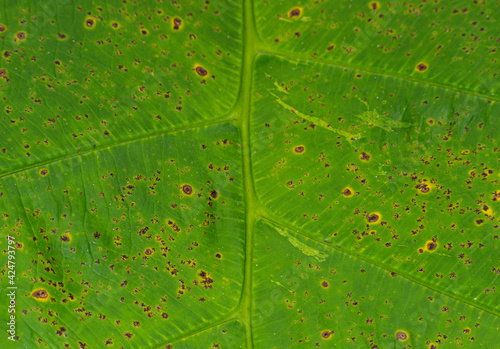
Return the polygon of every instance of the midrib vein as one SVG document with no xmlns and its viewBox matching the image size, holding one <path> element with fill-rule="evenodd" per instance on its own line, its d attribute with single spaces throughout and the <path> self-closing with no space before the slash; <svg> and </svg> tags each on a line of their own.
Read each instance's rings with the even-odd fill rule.
<svg viewBox="0 0 500 349">
<path fill-rule="evenodd" d="M 250 120 L 252 77 L 252 73 L 253 63 L 257 54 L 257 45 L 258 45 L 253 14 L 253 5 L 252 0 L 244 0 L 243 7 L 243 59 L 239 100 L 240 117 L 238 123 L 242 141 L 242 150 L 243 154 L 242 159 L 245 208 L 245 255 L 243 287 L 238 311 L 240 319 L 245 327 L 246 349 L 253 348 L 252 320 L 251 316 L 252 302 L 252 257 L 254 234 L 254 226 L 256 219 L 256 214 L 258 209 L 252 175 L 250 137 Z"/>
</svg>

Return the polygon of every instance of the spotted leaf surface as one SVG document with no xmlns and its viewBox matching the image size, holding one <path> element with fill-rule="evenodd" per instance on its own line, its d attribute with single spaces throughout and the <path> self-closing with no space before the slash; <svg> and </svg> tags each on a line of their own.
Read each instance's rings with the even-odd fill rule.
<svg viewBox="0 0 500 349">
<path fill-rule="evenodd" d="M 500 333 L 498 228 L 500 204 L 498 63 L 499 1 L 298 1 L 230 0 L 156 1 L 19 0 L 0 3 L 0 185 L 0 319 L 3 325 L 0 346 L 10 348 L 351 348 L 494 348 Z"/>
</svg>

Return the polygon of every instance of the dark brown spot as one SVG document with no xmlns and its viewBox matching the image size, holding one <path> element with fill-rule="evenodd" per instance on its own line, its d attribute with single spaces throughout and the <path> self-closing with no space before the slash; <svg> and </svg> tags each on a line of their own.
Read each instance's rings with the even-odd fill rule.
<svg viewBox="0 0 500 349">
<path fill-rule="evenodd" d="M 193 189 L 192 186 L 191 186 L 187 184 L 182 186 L 182 190 L 185 194 L 190 195 L 194 194 L 193 193 Z"/>
<path fill-rule="evenodd" d="M 181 25 L 182 25 L 182 20 L 180 18 L 176 17 L 173 20 L 173 29 L 175 30 L 179 30 Z"/>
<path fill-rule="evenodd" d="M 151 255 L 153 253 L 152 249 L 148 248 L 147 248 L 144 253 L 147 255 Z"/>
<path fill-rule="evenodd" d="M 0 25 L 0 32 L 2 32 L 6 31 L 6 29 L 5 25 L 1 24 Z"/>
<path fill-rule="evenodd" d="M 61 241 L 65 242 L 69 242 L 70 241 L 69 236 L 65 235 L 62 235 L 61 237 Z"/>
<path fill-rule="evenodd" d="M 162 318 L 164 319 L 168 319 L 169 315 L 166 313 L 162 313 Z"/>
<path fill-rule="evenodd" d="M 416 71 L 417 70 L 421 72 L 422 72 L 426 71 L 428 67 L 427 64 L 423 63 L 419 63 L 416 67 Z"/>
<path fill-rule="evenodd" d="M 367 216 L 367 220 L 369 223 L 373 223 L 378 221 L 380 218 L 379 214 L 373 213 Z"/>
<path fill-rule="evenodd" d="M 32 295 L 34 298 L 38 298 L 45 299 L 48 297 L 48 294 L 46 290 L 40 289 L 42 290 L 37 290 L 32 293 Z"/>
<path fill-rule="evenodd" d="M 16 242 L 15 246 L 16 244 L 16 248 L 21 249 L 23 246 L 23 244 L 18 242 Z"/>
<path fill-rule="evenodd" d="M 437 244 L 434 242 L 428 242 L 427 245 L 427 249 L 430 251 L 432 251 L 436 249 L 437 248 Z"/>
<path fill-rule="evenodd" d="M 0 77 L 5 77 L 6 73 L 6 70 L 4 69 L 0 69 Z"/>
<path fill-rule="evenodd" d="M 330 338 L 332 333 L 334 333 L 334 331 L 330 331 L 327 330 L 323 331 L 322 330 L 321 337 L 324 339 L 328 339 Z"/>
<path fill-rule="evenodd" d="M 48 174 L 48 170 L 46 169 L 41 169 L 39 173 L 41 176 L 44 176 Z"/>
<path fill-rule="evenodd" d="M 95 239 L 99 239 L 101 235 L 100 233 L 96 231 L 93 235 L 93 236 Z"/>
<path fill-rule="evenodd" d="M 219 195 L 217 191 L 213 190 L 211 190 L 210 195 L 211 198 L 216 199 L 217 199 Z"/>
<path fill-rule="evenodd" d="M 290 10 L 289 14 L 289 18 L 298 17 L 302 16 L 301 15 L 301 9 L 299 8 L 294 8 Z"/>
<path fill-rule="evenodd" d="M 370 4 L 370 8 L 373 10 L 377 10 L 379 6 L 380 5 L 376 2 L 371 2 Z"/>
<path fill-rule="evenodd" d="M 208 75 L 208 71 L 204 68 L 201 66 L 196 66 L 195 70 L 198 75 L 204 77 Z"/>
<path fill-rule="evenodd" d="M 370 159 L 370 155 L 365 152 L 362 152 L 361 156 L 360 157 L 361 160 L 364 161 L 369 161 Z"/>
<path fill-rule="evenodd" d="M 396 334 L 396 336 L 397 340 L 402 341 L 406 341 L 408 338 L 408 336 L 406 332 L 402 331 L 398 331 Z"/>
<path fill-rule="evenodd" d="M 148 33 L 149 32 L 145 29 L 141 29 L 141 33 L 144 35 L 147 35 Z"/>
<path fill-rule="evenodd" d="M 26 33 L 24 32 L 18 32 L 16 35 L 19 40 L 24 40 L 26 37 Z"/>
<path fill-rule="evenodd" d="M 474 222 L 478 225 L 480 225 L 484 223 L 484 220 L 482 219 L 478 219 Z"/>
<path fill-rule="evenodd" d="M 334 49 L 336 47 L 333 45 L 329 45 L 327 48 L 328 51 L 330 51 Z"/>
<path fill-rule="evenodd" d="M 329 287 L 329 283 L 326 281 L 322 281 L 321 286 L 325 288 L 328 288 Z"/>
<path fill-rule="evenodd" d="M 95 27 L 94 26 L 95 24 L 95 20 L 91 18 L 89 18 L 85 20 L 85 26 L 89 28 Z"/>
<path fill-rule="evenodd" d="M 68 37 L 64 34 L 62 33 L 59 33 L 58 36 L 59 39 L 64 39 Z"/>
<path fill-rule="evenodd" d="M 214 256 L 218 259 L 221 259 L 222 257 L 223 256 L 219 253 L 218 253 Z"/>
<path fill-rule="evenodd" d="M 294 152 L 299 153 L 299 154 L 304 152 L 305 151 L 305 147 L 303 146 L 297 146 L 296 148 L 295 146 Z"/>
<path fill-rule="evenodd" d="M 342 195 L 347 197 L 352 196 L 352 192 L 351 189 L 347 188 L 343 190 Z"/>
<path fill-rule="evenodd" d="M 115 29 L 119 27 L 119 24 L 116 22 L 112 22 L 111 25 L 114 29 L 115 27 Z"/>
</svg>

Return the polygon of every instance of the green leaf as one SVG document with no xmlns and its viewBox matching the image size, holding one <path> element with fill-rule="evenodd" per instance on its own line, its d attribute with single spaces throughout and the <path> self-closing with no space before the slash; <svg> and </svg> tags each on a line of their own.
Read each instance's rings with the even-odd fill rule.
<svg viewBox="0 0 500 349">
<path fill-rule="evenodd" d="M 320 347 L 382 348 L 495 347 L 500 327 L 496 277 L 500 272 L 498 245 L 500 198 L 498 123 L 498 4 L 482 2 L 290 1 L 249 1 L 135 2 L 111 0 L 101 5 L 88 1 L 53 0 L 46 2 L 5 2 L 0 5 L 0 109 L 4 113 L 0 123 L 0 244 L 2 251 L 0 316 L 6 334 L 0 340 L 5 347 L 134 348 L 265 348 Z"/>
</svg>

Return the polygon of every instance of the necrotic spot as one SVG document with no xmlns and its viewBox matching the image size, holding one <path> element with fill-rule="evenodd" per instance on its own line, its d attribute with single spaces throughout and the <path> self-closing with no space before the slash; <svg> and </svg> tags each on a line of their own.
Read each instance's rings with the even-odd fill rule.
<svg viewBox="0 0 500 349">
<path fill-rule="evenodd" d="M 22 40 L 24 40 L 26 37 L 26 33 L 21 31 L 22 32 L 18 32 L 16 35 L 17 39 Z"/>
<path fill-rule="evenodd" d="M 91 18 L 87 18 L 84 23 L 85 25 L 85 27 L 89 28 L 93 28 L 95 24 L 95 20 Z"/>
<path fill-rule="evenodd" d="M 364 152 L 363 151 L 360 157 L 360 160 L 365 161 L 369 161 L 370 159 L 370 155 L 368 153 Z"/>
<path fill-rule="evenodd" d="M 427 250 L 432 251 L 436 250 L 437 246 L 437 243 L 436 243 L 432 241 L 431 241 L 429 242 L 428 242 L 426 246 L 427 248 Z"/>
<path fill-rule="evenodd" d="M 41 169 L 39 172 L 40 175 L 42 176 L 46 176 L 48 174 L 48 170 L 46 169 Z"/>
<path fill-rule="evenodd" d="M 380 8 L 380 4 L 381 3 L 377 2 L 373 1 L 375 2 L 371 2 L 370 1 L 369 6 L 372 10 L 376 10 Z"/>
<path fill-rule="evenodd" d="M 42 289 L 37 289 L 39 290 L 35 290 L 32 294 L 33 299 L 34 298 L 43 299 L 47 299 L 48 297 L 48 292 L 46 290 Z"/>
<path fill-rule="evenodd" d="M 172 21 L 173 29 L 175 30 L 179 30 L 182 26 L 182 20 L 180 18 L 176 17 L 175 18 L 174 17 Z"/>
<path fill-rule="evenodd" d="M 193 193 L 193 189 L 192 186 L 191 186 L 187 184 L 186 184 L 182 186 L 182 190 L 185 194 L 190 195 L 194 194 Z"/>
<path fill-rule="evenodd" d="M 428 68 L 427 64 L 422 62 L 418 64 L 417 65 L 415 69 L 420 72 L 423 72 L 427 70 Z"/>
<path fill-rule="evenodd" d="M 321 334 L 322 339 L 328 339 L 330 338 L 332 333 L 333 333 L 333 331 L 325 330 L 326 331 L 322 331 Z"/>
<path fill-rule="evenodd" d="M 408 335 L 405 331 L 401 331 L 401 330 L 396 332 L 396 337 L 398 341 L 406 341 L 408 339 Z"/>
<path fill-rule="evenodd" d="M 329 283 L 325 280 L 324 279 L 321 283 L 321 285 L 323 288 L 327 288 L 329 287 Z"/>
<path fill-rule="evenodd" d="M 219 253 L 218 253 L 214 256 L 218 259 L 221 259 L 222 257 L 223 256 Z"/>
<path fill-rule="evenodd" d="M 195 71 L 199 76 L 204 77 L 208 75 L 208 71 L 203 67 L 199 65 L 196 65 L 195 67 Z"/>
<path fill-rule="evenodd" d="M 366 217 L 368 222 L 368 223 L 372 224 L 377 223 L 380 219 L 380 214 L 376 213 L 371 213 Z"/>
<path fill-rule="evenodd" d="M 305 149 L 305 147 L 301 145 L 299 146 L 298 146 L 294 148 L 294 152 L 297 154 L 301 154 L 304 153 Z"/>
<path fill-rule="evenodd" d="M 353 195 L 353 193 L 351 189 L 350 188 L 346 188 L 342 191 L 342 195 L 346 197 L 349 197 Z"/>
<path fill-rule="evenodd" d="M 216 199 L 217 199 L 219 194 L 218 193 L 217 191 L 213 190 L 211 190 L 210 195 L 211 198 Z"/>
<path fill-rule="evenodd" d="M 288 12 L 288 17 L 291 18 L 296 18 L 300 17 L 302 13 L 302 9 L 297 7 L 293 8 Z"/>
<path fill-rule="evenodd" d="M 0 32 L 5 32 L 7 30 L 6 26 L 0 23 Z"/>
</svg>

